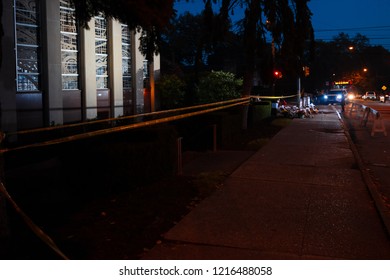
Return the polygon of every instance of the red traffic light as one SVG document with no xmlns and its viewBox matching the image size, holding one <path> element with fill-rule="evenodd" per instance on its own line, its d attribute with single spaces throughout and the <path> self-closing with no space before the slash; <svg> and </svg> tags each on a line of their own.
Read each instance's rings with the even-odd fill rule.
<svg viewBox="0 0 390 280">
<path fill-rule="evenodd" d="M 282 72 L 275 70 L 274 73 L 274 77 L 277 78 L 282 78 Z"/>
</svg>

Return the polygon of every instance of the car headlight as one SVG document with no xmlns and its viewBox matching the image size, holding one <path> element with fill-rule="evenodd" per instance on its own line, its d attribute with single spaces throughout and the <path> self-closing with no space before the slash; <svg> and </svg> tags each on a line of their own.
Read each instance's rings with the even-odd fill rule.
<svg viewBox="0 0 390 280">
<path fill-rule="evenodd" d="M 342 99 L 342 95 L 340 94 L 338 94 L 336 98 L 340 100 Z"/>
<path fill-rule="evenodd" d="M 349 100 L 351 100 L 355 98 L 354 94 L 349 94 L 348 97 Z"/>
<path fill-rule="evenodd" d="M 324 95 L 324 99 L 328 99 L 328 96 L 326 95 Z"/>
</svg>

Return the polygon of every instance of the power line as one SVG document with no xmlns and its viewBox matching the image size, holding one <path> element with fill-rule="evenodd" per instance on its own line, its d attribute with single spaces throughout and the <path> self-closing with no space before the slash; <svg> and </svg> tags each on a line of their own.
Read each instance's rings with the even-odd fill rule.
<svg viewBox="0 0 390 280">
<path fill-rule="evenodd" d="M 363 30 L 367 30 L 380 29 L 378 30 L 389 29 L 390 31 L 390 26 L 372 26 L 368 27 L 355 27 L 343 28 L 325 29 L 314 29 L 315 32 L 325 32 L 342 31 L 350 31 Z"/>
</svg>

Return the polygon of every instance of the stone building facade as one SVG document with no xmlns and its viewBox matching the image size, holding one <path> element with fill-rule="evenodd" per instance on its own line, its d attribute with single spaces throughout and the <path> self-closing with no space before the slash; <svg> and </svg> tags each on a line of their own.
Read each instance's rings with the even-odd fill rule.
<svg viewBox="0 0 390 280">
<path fill-rule="evenodd" d="M 89 22 L 89 29 L 80 28 L 73 17 L 74 11 L 68 0 L 4 0 L 3 5 L 3 14 L 2 21 L 4 32 L 2 45 L 3 59 L 0 71 L 0 96 L 1 124 L 0 131 L 15 131 L 56 125 L 73 123 L 95 119 L 102 119 L 146 112 L 150 110 L 150 101 L 145 96 L 144 81 L 151 77 L 158 78 L 160 70 L 159 57 L 154 57 L 154 74 L 149 76 L 146 60 L 139 50 L 139 34 L 118 21 L 97 16 Z"/>
</svg>

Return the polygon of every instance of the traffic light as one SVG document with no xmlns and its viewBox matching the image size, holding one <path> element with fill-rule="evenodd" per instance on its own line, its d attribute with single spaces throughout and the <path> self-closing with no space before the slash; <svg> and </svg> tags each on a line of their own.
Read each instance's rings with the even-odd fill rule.
<svg viewBox="0 0 390 280">
<path fill-rule="evenodd" d="M 310 74 L 310 68 L 308 66 L 304 66 L 303 69 L 305 78 L 306 76 L 307 78 Z"/>
<path fill-rule="evenodd" d="M 275 70 L 274 73 L 273 72 L 275 78 L 278 79 L 282 78 L 282 72 L 277 70 Z"/>
</svg>

